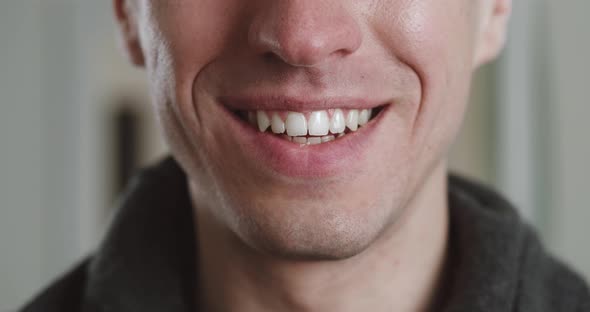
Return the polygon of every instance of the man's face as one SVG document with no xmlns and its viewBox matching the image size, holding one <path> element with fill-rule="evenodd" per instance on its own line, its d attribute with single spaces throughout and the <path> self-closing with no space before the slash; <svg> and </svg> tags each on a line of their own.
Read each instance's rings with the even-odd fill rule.
<svg viewBox="0 0 590 312">
<path fill-rule="evenodd" d="M 206 209 L 217 221 L 251 247 L 271 254 L 299 258 L 346 258 L 364 250 L 399 219 L 436 168 L 444 165 L 445 154 L 460 125 L 465 107 L 472 70 L 498 52 L 502 40 L 489 29 L 497 17 L 496 0 L 135 0 L 126 11 L 128 45 L 136 63 L 147 66 L 157 114 L 172 152 L 186 171 L 194 187 L 198 209 Z M 266 128 L 265 116 L 274 124 Z"/>
</svg>

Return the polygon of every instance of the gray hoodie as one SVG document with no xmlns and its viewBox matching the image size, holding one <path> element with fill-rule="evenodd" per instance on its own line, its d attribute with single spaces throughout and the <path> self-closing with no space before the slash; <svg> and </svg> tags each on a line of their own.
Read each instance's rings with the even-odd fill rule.
<svg viewBox="0 0 590 312">
<path fill-rule="evenodd" d="M 171 157 L 156 166 L 143 171 L 136 177 L 122 197 L 117 214 L 105 239 L 96 252 L 40 294 L 20 311 L 27 312 L 134 312 L 197 312 L 198 298 L 194 298 L 195 281 L 197 277 L 193 218 L 184 173 Z M 590 312 L 590 293 L 586 284 L 581 278 L 546 252 L 532 229 L 522 221 L 511 205 L 491 190 L 458 177 L 449 177 L 450 233 L 448 271 L 441 301 L 434 311 L 453 312 L 475 312 L 482 311 L 507 312 Z"/>
</svg>

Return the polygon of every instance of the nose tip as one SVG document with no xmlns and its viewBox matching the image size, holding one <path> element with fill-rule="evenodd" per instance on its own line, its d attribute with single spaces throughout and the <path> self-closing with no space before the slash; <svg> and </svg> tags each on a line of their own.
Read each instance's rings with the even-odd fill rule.
<svg viewBox="0 0 590 312">
<path fill-rule="evenodd" d="M 362 42 L 362 35 L 358 24 L 345 8 L 338 8 L 334 5 L 327 6 L 324 1 L 308 0 L 291 1 L 287 0 L 275 0 L 271 6 L 254 18 L 249 31 L 249 43 L 256 51 L 266 56 L 270 55 L 292 66 L 303 67 L 314 66 L 332 57 L 341 57 L 354 53 L 360 46 Z"/>
</svg>

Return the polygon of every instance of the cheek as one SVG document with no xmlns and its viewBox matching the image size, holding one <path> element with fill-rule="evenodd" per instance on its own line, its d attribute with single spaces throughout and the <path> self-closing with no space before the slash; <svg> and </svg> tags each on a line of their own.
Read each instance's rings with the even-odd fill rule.
<svg viewBox="0 0 590 312">
<path fill-rule="evenodd" d="M 173 1 L 156 0 L 147 2 L 143 14 L 142 41 L 146 58 L 146 65 L 157 113 L 171 145 L 191 147 L 193 153 L 198 148 L 203 149 L 202 142 L 210 142 L 205 138 L 211 135 L 206 124 L 215 122 L 201 117 L 212 115 L 206 111 L 210 106 L 203 103 L 207 100 L 205 96 L 198 99 L 193 96 L 194 89 L 199 87 L 197 83 L 201 74 L 226 49 L 226 45 L 241 19 L 238 15 L 241 10 L 239 0 L 203 0 L 195 1 L 177 0 Z M 187 139 L 186 133 L 191 133 L 189 143 Z M 185 138 L 181 143 L 174 141 Z"/>
<path fill-rule="evenodd" d="M 421 96 L 412 128 L 414 144 L 417 148 L 428 147 L 437 144 L 439 150 L 453 138 L 461 121 L 466 103 L 473 62 L 475 25 L 473 16 L 475 6 L 468 0 L 451 0 L 447 1 L 429 0 L 399 1 L 394 4 L 383 4 L 382 7 L 388 6 L 390 10 L 383 10 L 375 16 L 375 28 L 382 45 L 388 49 L 390 54 L 409 66 L 419 76 L 421 88 Z"/>
<path fill-rule="evenodd" d="M 226 43 L 229 39 L 236 23 L 240 20 L 237 15 L 240 11 L 240 6 L 236 0 L 210 0 L 188 1 L 182 0 L 174 1 L 154 0 L 152 4 L 147 5 L 147 9 L 144 17 L 146 31 L 142 39 L 145 43 L 148 75 L 155 91 L 161 93 L 161 97 L 165 97 L 168 101 L 158 100 L 156 105 L 165 105 L 170 102 L 182 119 L 195 115 L 193 104 L 192 93 L 194 85 L 202 71 L 219 56 L 226 47 Z M 190 121 L 193 127 L 198 125 L 198 118 Z M 197 110 L 199 105 L 196 103 Z"/>
</svg>

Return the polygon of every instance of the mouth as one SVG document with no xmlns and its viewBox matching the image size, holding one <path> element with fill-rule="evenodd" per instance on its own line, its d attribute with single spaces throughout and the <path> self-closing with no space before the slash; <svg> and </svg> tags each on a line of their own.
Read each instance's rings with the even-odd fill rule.
<svg viewBox="0 0 590 312">
<path fill-rule="evenodd" d="M 366 126 L 380 114 L 386 105 L 382 105 L 372 108 L 357 109 L 343 108 L 334 108 L 305 112 L 298 112 L 282 110 L 240 110 L 232 111 L 238 118 L 259 132 L 275 136 L 291 143 L 301 145 L 315 145 L 327 143 L 341 139 L 350 134 L 354 133 L 362 127 Z"/>
<path fill-rule="evenodd" d="M 386 123 L 381 122 L 394 105 L 392 102 L 369 103 L 365 101 L 352 99 L 328 100 L 314 102 L 282 101 L 267 98 L 251 100 L 220 98 L 218 102 L 224 119 L 225 131 L 228 135 L 224 141 L 234 141 L 225 146 L 226 150 L 239 159 L 240 166 L 252 165 L 254 172 L 268 172 L 272 175 L 277 174 L 284 177 L 303 178 L 306 183 L 312 178 L 327 178 L 364 170 L 374 150 L 380 148 L 378 141 L 382 139 Z"/>
</svg>

